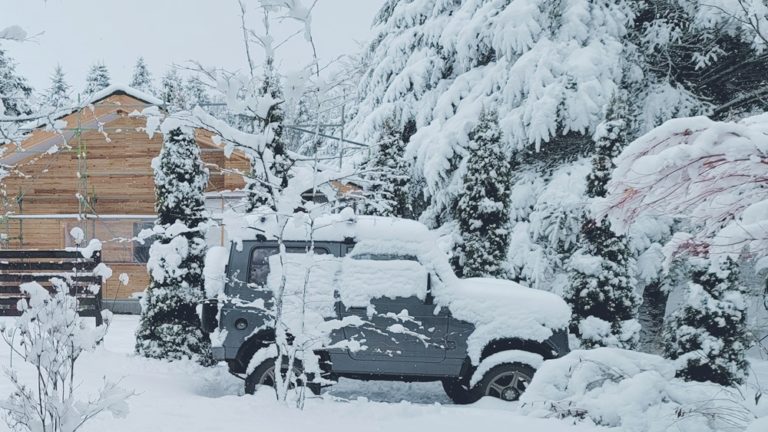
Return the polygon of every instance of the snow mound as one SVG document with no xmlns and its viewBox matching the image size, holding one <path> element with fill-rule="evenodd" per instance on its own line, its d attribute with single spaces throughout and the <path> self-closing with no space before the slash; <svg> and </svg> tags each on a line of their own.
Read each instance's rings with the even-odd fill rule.
<svg viewBox="0 0 768 432">
<path fill-rule="evenodd" d="M 710 383 L 686 382 L 675 378 L 674 362 L 653 355 L 612 348 L 593 349 L 575 351 L 559 359 L 546 361 L 536 373 L 530 385 L 521 398 L 521 410 L 529 415 L 543 417 L 576 418 L 602 426 L 615 427 L 632 432 L 716 432 L 745 429 L 755 416 L 750 409 L 748 395 L 742 396 L 744 389 L 733 389 Z"/>
</svg>

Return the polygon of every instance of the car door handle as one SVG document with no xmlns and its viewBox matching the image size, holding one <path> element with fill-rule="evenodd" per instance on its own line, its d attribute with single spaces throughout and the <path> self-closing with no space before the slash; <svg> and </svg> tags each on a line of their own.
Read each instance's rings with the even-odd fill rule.
<svg viewBox="0 0 768 432">
<path fill-rule="evenodd" d="M 445 344 L 446 351 L 447 350 L 451 350 L 456 349 L 457 345 L 455 341 L 449 340 L 447 340 Z"/>
</svg>

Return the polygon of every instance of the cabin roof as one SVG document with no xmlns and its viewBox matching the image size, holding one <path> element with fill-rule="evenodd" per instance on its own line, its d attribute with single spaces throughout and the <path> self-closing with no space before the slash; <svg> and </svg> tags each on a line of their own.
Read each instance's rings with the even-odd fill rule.
<svg viewBox="0 0 768 432">
<path fill-rule="evenodd" d="M 73 125 L 85 129 L 100 129 L 110 122 L 120 117 L 120 111 L 134 115 L 141 112 L 140 108 L 159 107 L 163 106 L 163 101 L 154 96 L 124 85 L 117 84 L 108 87 L 92 95 L 81 105 L 63 109 L 53 115 L 53 123 L 65 121 L 67 125 L 62 127 L 58 124 L 53 130 L 46 127 L 51 123 L 51 119 L 43 119 L 27 124 L 23 127 L 31 132 L 17 147 L 0 156 L 0 166 L 15 166 L 34 157 L 38 157 L 55 150 L 56 146 L 64 145 L 77 134 Z M 196 137 L 199 145 L 219 149 L 223 148 L 213 140 L 213 133 L 198 127 Z M 231 157 L 240 158 L 246 157 L 238 152 L 234 152 Z M 72 117 L 79 112 L 86 114 L 78 118 Z M 126 103 L 126 98 L 136 101 L 136 104 Z M 113 103 L 103 103 L 111 98 Z"/>
</svg>

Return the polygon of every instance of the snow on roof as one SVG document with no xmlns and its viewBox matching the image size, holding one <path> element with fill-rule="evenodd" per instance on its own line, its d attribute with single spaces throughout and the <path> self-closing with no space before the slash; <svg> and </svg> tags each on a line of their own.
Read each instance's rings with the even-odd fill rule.
<svg viewBox="0 0 768 432">
<path fill-rule="evenodd" d="M 118 94 L 122 93 L 153 105 L 163 106 L 164 102 L 160 99 L 147 93 L 138 90 L 126 85 L 118 84 L 114 84 L 90 96 L 82 105 L 87 106 L 114 94 L 118 93 Z"/>
<path fill-rule="evenodd" d="M 89 106 L 114 94 L 124 94 L 140 100 L 150 105 L 163 106 L 164 102 L 160 99 L 147 93 L 142 92 L 129 86 L 120 84 L 114 84 L 90 96 L 83 102 L 79 105 L 61 108 L 51 112 L 43 117 L 33 120 L 22 125 L 21 129 L 31 131 L 40 127 L 52 125 L 54 129 L 66 127 L 66 124 L 58 125 L 51 121 L 51 119 L 59 120 L 66 116 Z"/>
</svg>

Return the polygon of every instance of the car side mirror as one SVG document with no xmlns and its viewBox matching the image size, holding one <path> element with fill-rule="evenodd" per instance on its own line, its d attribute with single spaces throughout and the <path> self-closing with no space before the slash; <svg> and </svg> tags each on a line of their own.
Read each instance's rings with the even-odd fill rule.
<svg viewBox="0 0 768 432">
<path fill-rule="evenodd" d="M 434 297 L 432 291 L 431 274 L 429 271 L 427 274 L 427 287 L 425 300 L 425 304 L 428 305 L 433 305 L 434 303 Z"/>
</svg>

